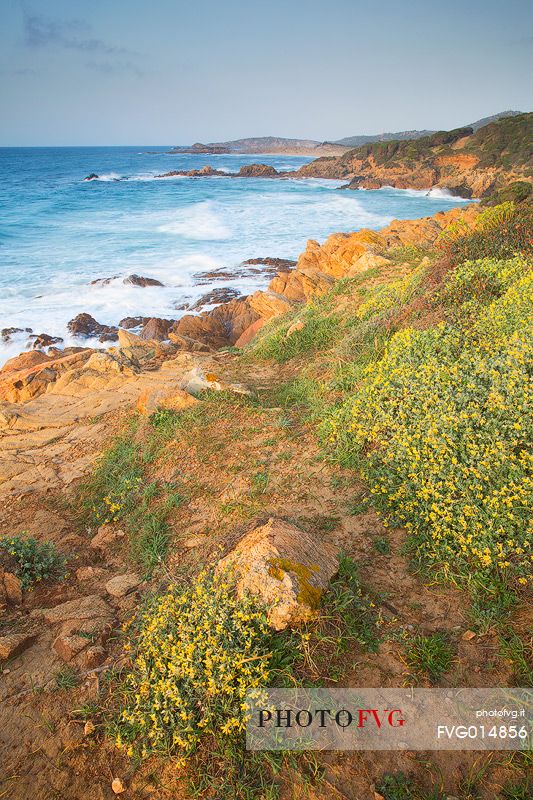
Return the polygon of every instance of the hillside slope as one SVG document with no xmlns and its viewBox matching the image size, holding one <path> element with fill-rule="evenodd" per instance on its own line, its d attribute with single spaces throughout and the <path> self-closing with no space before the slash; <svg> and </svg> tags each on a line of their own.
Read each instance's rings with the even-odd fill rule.
<svg viewBox="0 0 533 800">
<path fill-rule="evenodd" d="M 330 142 L 324 144 L 337 144 L 353 148 L 368 144 L 375 142 L 412 140 L 435 134 L 436 130 L 425 129 L 423 130 L 412 130 L 390 133 L 389 132 L 371 135 L 362 135 L 346 137 Z M 474 132 L 480 128 L 490 123 L 502 118 L 511 117 L 519 115 L 524 112 L 508 110 L 483 118 L 468 124 L 464 127 L 471 127 Z"/>
<path fill-rule="evenodd" d="M 483 197 L 515 180 L 533 180 L 533 112 L 499 120 L 481 128 L 476 132 L 470 127 L 436 133 L 414 141 L 398 141 L 369 144 L 351 150 L 339 157 L 321 158 L 301 168 L 297 175 L 327 178 L 345 178 L 349 180 L 348 189 L 388 187 L 426 189 L 433 187 L 443 188 L 465 197 Z"/>
</svg>

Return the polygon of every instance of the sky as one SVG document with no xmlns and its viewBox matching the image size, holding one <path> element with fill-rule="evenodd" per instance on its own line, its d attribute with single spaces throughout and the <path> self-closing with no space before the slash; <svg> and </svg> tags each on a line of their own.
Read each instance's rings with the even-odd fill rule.
<svg viewBox="0 0 533 800">
<path fill-rule="evenodd" d="M 184 144 L 266 135 L 332 140 L 345 136 L 414 129 L 450 129 L 505 109 L 533 110 L 533 2 L 529 0 L 371 0 L 156 0 L 0 0 L 0 146 Z"/>
</svg>

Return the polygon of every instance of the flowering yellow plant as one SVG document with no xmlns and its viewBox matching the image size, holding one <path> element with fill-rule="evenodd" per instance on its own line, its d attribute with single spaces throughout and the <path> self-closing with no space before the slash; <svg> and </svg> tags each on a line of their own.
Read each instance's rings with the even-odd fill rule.
<svg viewBox="0 0 533 800">
<path fill-rule="evenodd" d="M 193 751 L 204 733 L 228 736 L 244 730 L 246 723 L 246 690 L 268 684 L 270 654 L 268 650 L 270 632 L 263 609 L 253 597 L 238 599 L 228 576 L 202 572 L 186 590 L 173 585 L 141 616 L 139 629 L 136 633 L 132 669 L 126 681 L 127 702 L 119 722 L 116 743 L 118 747 L 125 747 L 131 755 L 137 749 L 143 757 L 152 752 L 177 754 L 179 765 Z"/>
<path fill-rule="evenodd" d="M 462 264 L 449 280 L 465 297 L 465 289 L 480 273 L 492 279 L 492 302 L 478 303 L 475 316 L 470 306 L 466 325 L 442 323 L 428 330 L 403 329 L 392 338 L 383 359 L 369 365 L 356 392 L 326 422 L 323 428 L 330 442 L 336 444 L 344 455 L 357 456 L 378 507 L 386 511 L 392 521 L 405 526 L 412 535 L 420 556 L 431 563 L 439 563 L 449 574 L 476 569 L 512 574 L 522 585 L 532 579 L 532 455 L 528 448 L 533 431 L 531 370 L 533 361 L 533 277 L 530 263 L 520 257 L 487 265 L 487 260 Z"/>
</svg>

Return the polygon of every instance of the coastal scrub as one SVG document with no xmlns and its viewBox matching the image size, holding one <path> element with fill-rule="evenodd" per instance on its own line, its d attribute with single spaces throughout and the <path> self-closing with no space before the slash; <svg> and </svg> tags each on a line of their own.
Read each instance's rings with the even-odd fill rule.
<svg viewBox="0 0 533 800">
<path fill-rule="evenodd" d="M 322 433 L 344 463 L 357 464 L 370 486 L 376 507 L 384 511 L 389 523 L 406 527 L 420 559 L 427 563 L 437 565 L 449 577 L 476 571 L 507 576 L 523 586 L 533 579 L 531 546 L 532 460 L 528 447 L 533 432 L 531 379 L 533 348 L 533 278 L 530 261 L 520 256 L 510 260 L 466 262 L 450 275 L 443 291 L 443 297 L 466 299 L 465 324 L 442 322 L 428 330 L 402 329 L 393 336 L 382 359 L 368 364 L 358 388 L 322 423 Z M 489 302 L 478 302 L 473 315 L 473 288 L 479 284 L 490 285 Z"/>
<path fill-rule="evenodd" d="M 227 737 L 242 734 L 246 724 L 245 696 L 248 689 L 268 685 L 271 637 L 264 609 L 251 597 L 237 598 L 227 575 L 216 576 L 206 571 L 199 574 L 193 583 L 184 590 L 173 584 L 140 617 L 134 639 L 129 646 L 133 648 L 132 669 L 124 685 L 125 707 L 119 719 L 116 741 L 118 748 L 125 747 L 130 755 L 137 751 L 144 758 L 151 753 L 175 754 L 178 765 L 184 765 L 204 736 Z"/>
</svg>

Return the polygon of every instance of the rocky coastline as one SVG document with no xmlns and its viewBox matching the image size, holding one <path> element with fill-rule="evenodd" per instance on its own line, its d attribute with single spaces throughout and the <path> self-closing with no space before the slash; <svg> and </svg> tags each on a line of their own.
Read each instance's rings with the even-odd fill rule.
<svg viewBox="0 0 533 800">
<path fill-rule="evenodd" d="M 273 166 L 257 163 L 243 166 L 236 172 L 225 172 L 207 165 L 199 169 L 170 171 L 157 176 L 161 179 L 180 176 L 198 178 L 208 177 L 293 179 L 314 178 L 345 180 L 345 184 L 339 188 L 344 190 L 377 189 L 384 187 L 421 190 L 439 189 L 466 199 L 482 199 L 511 184 L 525 181 L 531 185 L 531 150 L 519 143 L 530 141 L 533 134 L 533 112 L 502 118 L 478 128 L 468 126 L 450 131 L 440 131 L 414 140 L 379 141 L 340 151 L 327 152 L 295 171 L 277 171 Z M 207 146 L 178 151 L 207 154 L 220 152 Z M 85 178 L 86 181 L 97 180 L 99 176 L 93 173 Z"/>
<path fill-rule="evenodd" d="M 144 369 L 147 363 L 159 365 L 183 352 L 212 353 L 230 347 L 240 348 L 249 344 L 265 324 L 277 316 L 296 309 L 299 305 L 330 290 L 335 280 L 390 263 L 386 252 L 392 248 L 414 245 L 421 247 L 433 245 L 443 229 L 459 218 L 471 223 L 480 211 L 475 204 L 415 220 L 396 221 L 379 231 L 363 229 L 351 234 L 332 234 L 323 245 L 311 239 L 297 262 L 267 257 L 247 260 L 240 267 L 244 270 L 266 269 L 273 276 L 266 290 L 259 290 L 247 296 L 240 296 L 230 287 L 210 290 L 178 319 L 126 317 L 115 326 L 102 325 L 87 313 L 80 314 L 69 322 L 69 332 L 78 340 L 79 346 L 59 348 L 59 343 L 44 333 L 34 338 L 34 348 L 8 360 L 0 371 L 0 399 L 9 403 L 23 403 L 51 390 L 57 384 L 64 386 L 71 380 L 89 379 L 92 373 L 128 374 Z M 85 345 L 83 341 L 96 338 L 102 343 L 117 344 L 107 349 L 98 349 Z M 207 285 L 213 279 L 231 276 L 226 272 L 199 273 Z M 9 337 L 11 329 L 1 331 L 2 338 Z M 139 286 L 146 285 L 139 275 Z"/>
</svg>

